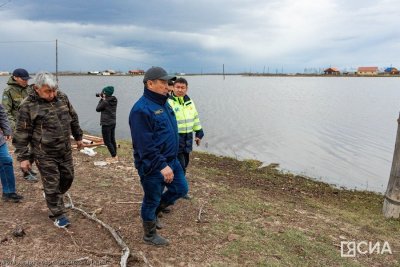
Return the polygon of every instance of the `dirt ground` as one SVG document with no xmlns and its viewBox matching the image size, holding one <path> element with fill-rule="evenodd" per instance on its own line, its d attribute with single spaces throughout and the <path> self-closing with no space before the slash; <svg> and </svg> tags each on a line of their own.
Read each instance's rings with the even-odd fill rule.
<svg viewBox="0 0 400 267">
<path fill-rule="evenodd" d="M 171 213 L 163 215 L 162 220 L 166 227 L 158 232 L 171 242 L 168 247 L 156 247 L 145 244 L 142 239 L 143 233 L 140 216 L 142 193 L 139 178 L 133 166 L 130 144 L 123 141 L 120 150 L 120 161 L 103 167 L 94 166 L 96 161 L 105 161 L 106 155 L 103 150 L 93 157 L 74 151 L 75 181 L 69 192 L 74 204 L 114 228 L 131 250 L 128 266 L 321 266 L 399 266 L 399 255 L 400 243 L 398 236 L 399 220 L 384 220 L 379 213 L 382 196 L 370 193 L 356 193 L 352 191 L 341 190 L 297 176 L 280 173 L 273 164 L 261 169 L 257 161 L 241 161 L 200 153 L 192 153 L 188 177 L 192 200 L 179 200 L 172 208 Z M 107 230 L 75 210 L 69 210 L 68 215 L 72 224 L 68 229 L 57 229 L 48 217 L 48 211 L 43 197 L 41 182 L 31 184 L 23 180 L 16 166 L 18 192 L 25 197 L 21 203 L 0 203 L 0 266 L 120 266 L 121 249 Z M 391 255 L 361 255 L 348 259 L 340 256 L 340 240 L 356 240 L 389 241 L 393 250 Z M 17 238 L 12 231 L 21 227 L 25 234 Z"/>
</svg>

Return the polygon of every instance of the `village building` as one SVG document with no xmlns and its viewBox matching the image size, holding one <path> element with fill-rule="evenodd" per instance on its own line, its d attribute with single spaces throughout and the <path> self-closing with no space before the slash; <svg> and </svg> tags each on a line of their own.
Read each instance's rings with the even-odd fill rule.
<svg viewBox="0 0 400 267">
<path fill-rule="evenodd" d="M 326 75 L 340 75 L 340 72 L 338 68 L 331 67 L 326 69 L 325 68 L 324 73 Z"/>
<path fill-rule="evenodd" d="M 6 76 L 10 75 L 10 72 L 6 71 L 0 71 L 0 76 Z"/>
<path fill-rule="evenodd" d="M 358 75 L 365 76 L 369 76 L 378 75 L 378 67 L 358 67 L 357 72 L 356 74 Z"/>
<path fill-rule="evenodd" d="M 386 74 L 395 75 L 399 75 L 399 70 L 397 68 L 393 67 L 389 67 L 385 69 L 384 72 Z"/>
<path fill-rule="evenodd" d="M 134 75 L 144 75 L 145 73 L 145 71 L 140 69 L 136 69 L 138 70 L 129 70 L 129 74 Z"/>
</svg>

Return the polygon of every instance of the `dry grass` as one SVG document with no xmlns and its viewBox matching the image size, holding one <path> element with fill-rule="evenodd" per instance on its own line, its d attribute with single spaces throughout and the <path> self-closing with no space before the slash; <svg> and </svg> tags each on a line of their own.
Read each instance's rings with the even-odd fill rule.
<svg viewBox="0 0 400 267">
<path fill-rule="evenodd" d="M 140 214 L 140 204 L 142 193 L 139 179 L 133 167 L 131 144 L 127 141 L 121 141 L 119 150 L 120 162 L 103 168 L 95 167 L 92 162 L 105 159 L 108 155 L 106 148 L 95 149 L 99 152 L 94 158 L 78 152 L 74 152 L 76 179 L 70 193 L 76 204 L 88 212 L 95 212 L 98 218 L 116 229 L 134 253 L 129 262 L 129 266 L 143 266 L 142 253 L 152 266 L 399 266 L 400 259 L 399 220 L 385 220 L 381 214 L 383 199 L 381 195 L 365 192 L 357 192 L 337 189 L 325 184 L 278 171 L 272 166 L 261 168 L 260 161 L 243 161 L 201 153 L 193 153 L 188 173 L 192 200 L 179 200 L 170 212 L 162 217 L 167 227 L 159 232 L 171 241 L 171 245 L 164 248 L 157 248 L 143 244 Z M 69 266 L 87 266 L 90 261 L 110 266 L 119 266 L 119 248 L 107 231 L 73 211 L 68 212 L 73 224 L 68 231 L 55 228 L 47 217 L 47 209 L 41 194 L 41 184 L 28 184 L 18 175 L 18 189 L 25 197 L 25 202 L 18 204 L 0 202 L 0 264 L 14 259 L 15 263 L 47 261 L 59 266 L 61 261 L 82 260 L 79 264 Z M 340 241 L 388 241 L 394 254 L 358 255 L 354 258 L 341 258 L 340 253 Z M 27 234 L 21 238 L 14 237 L 11 232 L 17 224 L 22 226 Z"/>
</svg>

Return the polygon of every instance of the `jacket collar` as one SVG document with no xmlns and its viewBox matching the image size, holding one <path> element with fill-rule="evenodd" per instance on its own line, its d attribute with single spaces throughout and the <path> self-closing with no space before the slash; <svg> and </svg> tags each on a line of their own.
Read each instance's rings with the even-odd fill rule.
<svg viewBox="0 0 400 267">
<path fill-rule="evenodd" d="M 36 90 L 33 89 L 29 96 L 32 100 L 40 102 L 49 103 L 57 102 L 59 100 L 62 93 L 59 91 L 58 90 L 57 94 L 53 100 L 51 101 L 50 102 L 45 99 L 41 98 L 36 91 Z"/>
<path fill-rule="evenodd" d="M 180 102 L 178 103 L 182 103 L 182 104 L 191 100 L 189 96 L 188 95 L 182 96 L 184 97 L 179 97 L 175 96 L 173 92 L 172 91 L 171 98 L 174 100 Z"/>
<path fill-rule="evenodd" d="M 12 76 L 11 76 L 7 82 L 7 85 L 12 86 L 15 88 L 17 88 L 21 90 L 26 89 L 28 86 L 27 87 L 23 87 L 18 84 L 17 81 L 16 82 Z"/>
<path fill-rule="evenodd" d="M 168 98 L 168 95 L 163 95 L 156 93 L 152 91 L 151 91 L 145 87 L 144 89 L 144 93 L 143 95 L 147 98 L 156 103 L 160 105 L 164 105 L 166 102 Z"/>
</svg>

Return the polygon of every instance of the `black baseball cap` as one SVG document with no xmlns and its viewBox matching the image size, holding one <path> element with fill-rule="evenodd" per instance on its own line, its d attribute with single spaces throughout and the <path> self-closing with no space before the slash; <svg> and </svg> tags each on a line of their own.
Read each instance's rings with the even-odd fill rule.
<svg viewBox="0 0 400 267">
<path fill-rule="evenodd" d="M 27 70 L 20 68 L 14 70 L 12 75 L 15 77 L 19 77 L 24 80 L 28 80 L 32 78 L 30 77 L 28 72 L 27 71 Z"/>
<path fill-rule="evenodd" d="M 173 81 L 177 79 L 175 78 L 177 77 L 168 75 L 168 74 L 163 68 L 159 67 L 151 67 L 151 68 L 147 70 L 144 76 L 143 82 L 145 83 L 149 80 L 164 80 L 166 81 L 171 80 Z"/>
</svg>

